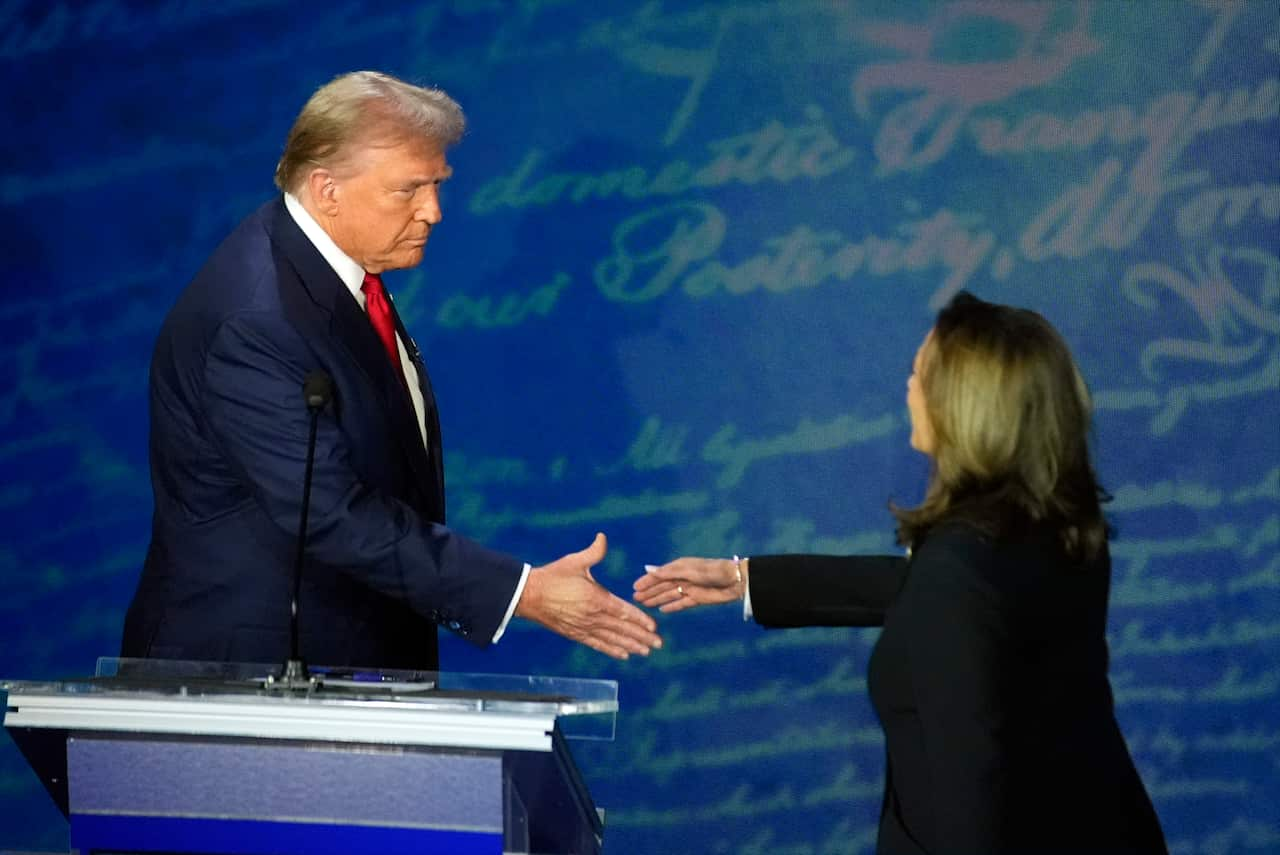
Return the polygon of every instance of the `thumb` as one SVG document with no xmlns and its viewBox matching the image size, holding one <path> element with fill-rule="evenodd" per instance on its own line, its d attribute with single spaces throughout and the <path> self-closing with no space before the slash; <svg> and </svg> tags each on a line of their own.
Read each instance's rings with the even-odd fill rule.
<svg viewBox="0 0 1280 855">
<path fill-rule="evenodd" d="M 605 556 L 607 552 L 607 539 L 604 534 L 598 532 L 595 537 L 591 545 L 586 549 L 578 553 L 578 556 L 589 565 L 594 565 L 599 563 Z"/>
</svg>

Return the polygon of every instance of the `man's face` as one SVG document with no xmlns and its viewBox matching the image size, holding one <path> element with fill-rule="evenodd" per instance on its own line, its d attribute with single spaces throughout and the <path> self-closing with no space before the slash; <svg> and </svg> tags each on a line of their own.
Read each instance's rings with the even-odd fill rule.
<svg viewBox="0 0 1280 855">
<path fill-rule="evenodd" d="M 326 229 L 339 247 L 369 273 L 412 267 L 420 263 L 431 230 L 442 218 L 439 196 L 440 184 L 452 174 L 442 148 L 424 141 L 409 141 L 392 145 L 370 146 L 357 153 L 347 168 L 334 174 L 333 198 L 336 203 Z"/>
</svg>

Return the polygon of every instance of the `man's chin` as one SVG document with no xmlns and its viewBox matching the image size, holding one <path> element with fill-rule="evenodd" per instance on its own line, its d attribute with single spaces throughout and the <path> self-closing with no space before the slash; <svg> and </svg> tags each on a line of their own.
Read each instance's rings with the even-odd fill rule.
<svg viewBox="0 0 1280 855">
<path fill-rule="evenodd" d="M 419 246 L 403 249 L 399 251 L 387 261 L 385 269 L 402 269 L 414 267 L 421 263 L 424 255 L 424 244 Z"/>
</svg>

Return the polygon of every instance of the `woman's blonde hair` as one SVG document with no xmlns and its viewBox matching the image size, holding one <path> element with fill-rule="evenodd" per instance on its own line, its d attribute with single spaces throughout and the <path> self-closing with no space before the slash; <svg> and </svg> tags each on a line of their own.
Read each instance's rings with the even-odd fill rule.
<svg viewBox="0 0 1280 855">
<path fill-rule="evenodd" d="M 906 544 L 918 543 L 932 526 L 945 519 L 962 518 L 997 538 L 1033 523 L 1045 523 L 1055 528 L 1067 553 L 1088 560 L 1100 552 L 1108 534 L 1100 503 L 1105 500 L 1092 468 L 1088 446 L 1092 409 L 1090 394 L 1064 340 L 1045 318 L 1033 311 L 985 302 L 961 291 L 941 312 L 921 355 L 920 380 L 934 441 L 931 477 L 923 503 L 912 509 L 891 508 L 899 522 L 899 539 Z"/>
<path fill-rule="evenodd" d="M 442 150 L 460 140 L 465 128 L 465 118 L 459 105 L 440 89 L 417 86 L 380 72 L 359 71 L 341 75 L 316 91 L 304 106 L 289 133 L 275 173 L 275 183 L 282 191 L 297 192 L 309 169 L 314 166 L 337 168 L 343 165 L 361 144 L 391 144 L 409 138 L 425 139 L 438 145 Z"/>
</svg>

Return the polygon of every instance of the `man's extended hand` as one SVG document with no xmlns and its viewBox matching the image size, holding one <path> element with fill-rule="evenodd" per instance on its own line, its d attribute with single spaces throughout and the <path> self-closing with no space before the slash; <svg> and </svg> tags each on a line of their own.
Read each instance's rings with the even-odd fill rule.
<svg viewBox="0 0 1280 855">
<path fill-rule="evenodd" d="M 531 571 L 515 610 L 516 615 L 536 622 L 561 635 L 619 659 L 626 659 L 631 652 L 644 655 L 662 645 L 654 620 L 638 608 L 611 594 L 592 579 L 590 568 L 603 559 L 607 550 L 606 537 L 598 532 L 592 545 L 583 551 L 572 553 Z"/>
</svg>

